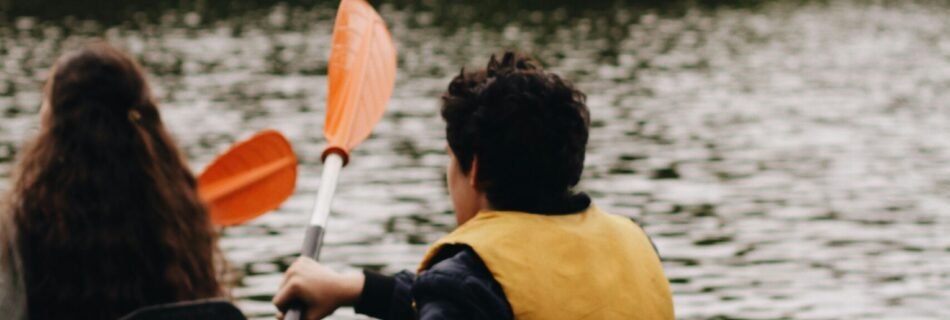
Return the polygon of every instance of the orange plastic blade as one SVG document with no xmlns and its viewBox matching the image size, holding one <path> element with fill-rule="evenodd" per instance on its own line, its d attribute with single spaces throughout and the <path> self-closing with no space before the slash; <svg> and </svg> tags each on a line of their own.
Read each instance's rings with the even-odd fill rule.
<svg viewBox="0 0 950 320">
<path fill-rule="evenodd" d="M 209 206 L 213 223 L 225 226 L 239 224 L 276 208 L 292 194 L 295 188 L 297 161 L 289 142 L 278 132 L 266 129 L 247 140 L 236 144 L 212 162 L 198 178 L 199 195 Z"/>
<path fill-rule="evenodd" d="M 396 72 L 396 49 L 385 23 L 373 8 L 364 0 L 343 0 L 340 5 L 335 22 L 329 66 L 329 91 L 324 133 L 328 143 L 327 150 L 338 149 L 346 153 L 369 136 L 373 128 L 382 116 L 394 87 Z"/>
</svg>

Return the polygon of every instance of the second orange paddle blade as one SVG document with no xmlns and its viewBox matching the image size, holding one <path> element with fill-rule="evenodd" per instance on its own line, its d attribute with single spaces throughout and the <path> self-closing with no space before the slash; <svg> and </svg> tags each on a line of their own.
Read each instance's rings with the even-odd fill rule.
<svg viewBox="0 0 950 320">
<path fill-rule="evenodd" d="M 198 179 L 199 195 L 209 205 L 212 221 L 217 225 L 233 225 L 242 223 L 276 208 L 292 194 L 295 188 L 297 160 L 289 143 L 279 132 L 269 130 L 259 133 L 247 140 L 237 144 L 213 161 Z"/>
</svg>

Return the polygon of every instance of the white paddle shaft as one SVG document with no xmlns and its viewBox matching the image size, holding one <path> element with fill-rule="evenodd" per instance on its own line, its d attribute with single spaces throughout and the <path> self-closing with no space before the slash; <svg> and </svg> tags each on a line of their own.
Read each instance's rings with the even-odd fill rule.
<svg viewBox="0 0 950 320">
<path fill-rule="evenodd" d="M 310 226 L 323 226 L 325 229 L 329 216 L 330 208 L 335 191 L 340 171 L 343 165 L 343 160 L 341 156 L 335 153 L 330 153 L 325 159 L 317 197 L 311 215 Z"/>
<path fill-rule="evenodd" d="M 307 228 L 303 245 L 301 249 L 301 256 L 309 257 L 315 260 L 319 260 L 320 250 L 322 246 L 325 229 L 329 216 L 330 207 L 337 183 L 339 173 L 343 165 L 343 160 L 341 156 L 336 153 L 331 153 L 324 159 L 324 166 L 316 201 L 311 216 L 311 221 Z M 284 320 L 297 320 L 302 319 L 302 310 L 298 305 L 290 308 L 285 316 Z"/>
</svg>

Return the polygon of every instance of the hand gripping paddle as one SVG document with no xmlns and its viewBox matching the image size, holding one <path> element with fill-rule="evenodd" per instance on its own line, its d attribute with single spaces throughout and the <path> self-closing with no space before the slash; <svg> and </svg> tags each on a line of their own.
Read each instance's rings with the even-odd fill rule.
<svg viewBox="0 0 950 320">
<path fill-rule="evenodd" d="M 324 130 L 328 144 L 322 154 L 324 165 L 319 190 L 300 255 L 318 259 L 332 199 L 340 170 L 349 161 L 349 151 L 369 136 L 376 123 L 380 120 L 393 90 L 396 70 L 396 52 L 394 44 L 383 20 L 365 0 L 342 0 L 335 21 L 329 65 L 329 91 Z M 301 318 L 300 308 L 291 308 L 284 319 L 297 320 Z"/>
</svg>

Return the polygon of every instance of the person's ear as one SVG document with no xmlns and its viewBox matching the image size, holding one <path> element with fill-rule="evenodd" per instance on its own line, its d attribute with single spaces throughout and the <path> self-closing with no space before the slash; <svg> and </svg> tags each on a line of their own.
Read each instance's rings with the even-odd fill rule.
<svg viewBox="0 0 950 320">
<path fill-rule="evenodd" d="M 470 186 L 473 188 L 477 189 L 476 185 L 477 183 L 477 176 L 478 172 L 479 164 L 477 156 L 474 156 L 467 177 L 469 181 Z"/>
</svg>

